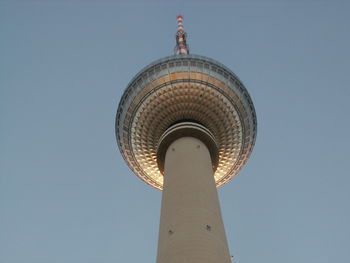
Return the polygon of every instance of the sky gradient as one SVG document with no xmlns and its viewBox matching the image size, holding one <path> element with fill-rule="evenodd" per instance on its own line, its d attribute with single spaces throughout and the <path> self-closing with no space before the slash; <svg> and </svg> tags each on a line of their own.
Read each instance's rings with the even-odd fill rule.
<svg viewBox="0 0 350 263">
<path fill-rule="evenodd" d="M 191 53 L 207 56 L 219 61 L 235 72 L 245 85 L 253 99 L 258 119 L 258 134 L 255 148 L 247 164 L 240 174 L 218 190 L 230 251 L 236 263 L 348 263 L 350 256 L 350 174 L 348 166 L 350 153 L 349 81 L 350 71 L 350 5 L 348 1 L 130 1 L 0 1 L 0 258 L 0 263 L 80 263 L 155 262 L 160 210 L 161 192 L 146 185 L 129 170 L 118 151 L 114 130 L 115 113 L 121 96 L 131 78 L 146 65 L 159 58 L 172 54 L 175 45 L 176 15 L 182 12 Z"/>
</svg>

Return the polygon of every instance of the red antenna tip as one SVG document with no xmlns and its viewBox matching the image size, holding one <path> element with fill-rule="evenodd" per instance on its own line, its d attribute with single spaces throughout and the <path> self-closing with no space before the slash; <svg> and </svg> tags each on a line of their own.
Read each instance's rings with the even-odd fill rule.
<svg viewBox="0 0 350 263">
<path fill-rule="evenodd" d="M 184 54 L 189 54 L 189 50 L 186 41 L 187 35 L 185 31 L 183 29 L 183 16 L 181 15 L 177 15 L 178 29 L 176 35 L 176 42 L 175 55 Z"/>
</svg>

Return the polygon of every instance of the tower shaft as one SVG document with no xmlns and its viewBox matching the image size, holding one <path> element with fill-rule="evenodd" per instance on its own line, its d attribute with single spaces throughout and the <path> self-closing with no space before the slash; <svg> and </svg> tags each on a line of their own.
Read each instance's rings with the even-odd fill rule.
<svg viewBox="0 0 350 263">
<path fill-rule="evenodd" d="M 158 249 L 157 263 L 177 263 L 181 262 L 192 263 L 227 263 L 231 262 L 219 204 L 218 196 L 215 184 L 211 159 L 209 151 L 205 144 L 196 138 L 190 137 L 183 137 L 174 141 L 168 148 L 165 155 L 164 172 L 164 189 L 162 199 Z"/>
</svg>

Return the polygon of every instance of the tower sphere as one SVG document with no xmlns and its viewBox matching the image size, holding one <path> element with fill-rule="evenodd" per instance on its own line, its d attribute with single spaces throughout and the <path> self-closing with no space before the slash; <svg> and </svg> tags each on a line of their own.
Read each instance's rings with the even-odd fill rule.
<svg viewBox="0 0 350 263">
<path fill-rule="evenodd" d="M 257 123 L 255 110 L 251 99 L 245 87 L 235 74 L 222 64 L 212 59 L 202 56 L 190 54 L 181 54 L 163 58 L 152 63 L 139 72 L 128 85 L 121 98 L 116 117 L 116 137 L 121 154 L 132 171 L 148 184 L 162 191 L 163 185 L 163 178 L 164 142 L 168 133 L 174 134 L 182 127 L 182 132 L 191 129 L 191 136 L 198 137 L 206 143 L 210 152 L 213 165 L 215 184 L 219 186 L 225 183 L 238 173 L 248 159 L 255 143 Z"/>
</svg>

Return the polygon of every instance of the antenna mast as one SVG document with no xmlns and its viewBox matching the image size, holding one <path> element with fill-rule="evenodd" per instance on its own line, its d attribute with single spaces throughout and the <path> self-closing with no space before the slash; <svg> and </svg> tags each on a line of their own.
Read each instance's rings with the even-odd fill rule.
<svg viewBox="0 0 350 263">
<path fill-rule="evenodd" d="M 176 35 L 176 40 L 175 55 L 185 54 L 189 54 L 189 50 L 186 41 L 187 35 L 185 31 L 183 29 L 183 17 L 182 15 L 178 15 L 177 18 L 178 25 L 178 29 Z"/>
</svg>

